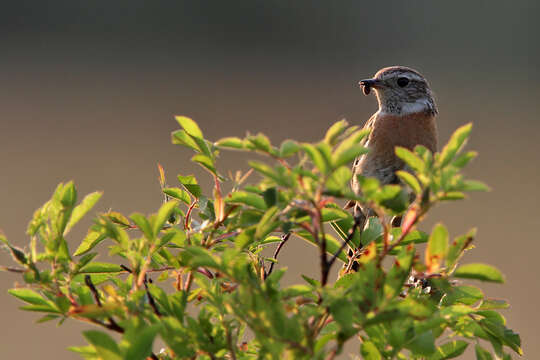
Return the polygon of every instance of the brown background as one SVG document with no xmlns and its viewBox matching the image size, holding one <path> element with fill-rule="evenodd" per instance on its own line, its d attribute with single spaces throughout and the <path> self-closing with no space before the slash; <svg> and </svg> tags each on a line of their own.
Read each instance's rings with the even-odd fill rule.
<svg viewBox="0 0 540 360">
<path fill-rule="evenodd" d="M 0 19 L 0 227 L 14 244 L 27 246 L 26 225 L 34 210 L 47 200 L 58 182 L 74 179 L 81 195 L 97 189 L 106 192 L 96 211 L 115 209 L 126 213 L 155 211 L 161 202 L 157 180 L 156 161 L 163 163 L 172 184 L 177 173 L 201 173 L 189 161 L 190 151 L 170 145 L 169 132 L 177 127 L 172 116 L 181 113 L 196 119 L 209 139 L 260 131 L 267 133 L 275 144 L 288 137 L 303 140 L 317 140 L 331 123 L 344 117 L 354 124 L 362 124 L 376 108 L 375 98 L 362 96 L 356 81 L 369 76 L 383 66 L 401 64 L 419 69 L 430 81 L 438 99 L 440 139 L 443 143 L 457 126 L 473 120 L 475 129 L 469 147 L 481 152 L 467 173 L 492 185 L 492 193 L 475 194 L 467 201 L 442 206 L 430 215 L 425 230 L 442 218 L 454 236 L 476 225 L 480 229 L 476 248 L 464 261 L 481 261 L 497 265 L 507 276 L 507 285 L 483 286 L 488 295 L 508 299 L 513 307 L 505 312 L 509 325 L 521 333 L 526 359 L 540 357 L 538 335 L 540 287 L 538 277 L 538 181 L 540 71 L 539 6 L 537 1 L 505 2 L 376 2 L 262 1 L 249 0 L 221 2 L 194 1 L 58 2 L 20 1 L 2 5 Z M 5 292 L 18 279 L 14 274 L 0 273 L 0 358 L 5 359 L 66 359 L 77 358 L 64 347 L 84 344 L 79 331 L 87 326 L 70 322 L 57 329 L 53 323 L 34 325 L 37 315 L 16 310 L 21 303 Z M 299 241 L 290 244 L 280 260 L 290 268 L 289 281 L 298 281 L 300 272 L 313 273 L 316 263 L 314 251 Z M 245 168 L 245 161 L 233 153 L 222 156 L 221 168 Z M 68 238 L 73 250 L 85 232 L 85 222 Z M 0 253 L 0 264 L 12 263 L 6 253 Z"/>
</svg>

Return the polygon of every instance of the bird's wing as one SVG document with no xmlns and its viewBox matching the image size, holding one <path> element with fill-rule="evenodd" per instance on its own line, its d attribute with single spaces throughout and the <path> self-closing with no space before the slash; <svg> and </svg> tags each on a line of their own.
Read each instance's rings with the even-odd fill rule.
<svg viewBox="0 0 540 360">
<path fill-rule="evenodd" d="M 363 126 L 362 130 L 367 129 L 368 129 L 372 130 L 377 117 L 377 113 L 374 113 Z M 371 137 L 371 133 L 362 143 L 363 146 L 367 146 L 368 141 L 369 143 L 369 138 Z"/>
<path fill-rule="evenodd" d="M 360 161 L 363 155 L 361 155 L 354 160 L 352 167 L 353 178 L 351 181 L 351 185 L 354 190 L 355 184 L 354 186 L 355 181 L 354 178 L 358 172 L 358 167 L 360 163 Z M 374 113 L 368 120 L 364 125 L 362 129 L 362 130 L 367 129 L 368 129 L 372 130 L 376 119 L 377 113 Z M 365 147 L 368 147 L 371 134 L 367 137 L 368 138 L 363 139 L 361 145 Z M 356 203 L 356 201 L 351 200 L 345 205 L 345 209 L 352 208 Z"/>
</svg>

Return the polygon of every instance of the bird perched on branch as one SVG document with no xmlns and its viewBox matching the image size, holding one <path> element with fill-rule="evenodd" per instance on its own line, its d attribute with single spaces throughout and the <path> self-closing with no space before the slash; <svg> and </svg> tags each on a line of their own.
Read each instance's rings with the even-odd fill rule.
<svg viewBox="0 0 540 360">
<path fill-rule="evenodd" d="M 353 164 L 353 173 L 352 188 L 358 195 L 361 191 L 357 175 L 377 178 L 382 185 L 400 183 L 395 171 L 407 169 L 403 161 L 395 155 L 395 146 L 404 147 L 411 150 L 417 145 L 423 145 L 432 152 L 436 152 L 437 144 L 437 131 L 435 119 L 437 110 L 429 84 L 423 76 L 415 70 L 402 66 L 394 66 L 381 69 L 370 79 L 361 80 L 359 84 L 366 96 L 373 90 L 378 100 L 379 109 L 366 123 L 365 128 L 371 128 L 371 133 L 364 145 L 370 150 L 367 154 L 358 157 Z M 372 210 L 358 203 L 350 203 L 349 207 L 355 206 L 355 216 L 362 218 L 360 229 L 364 226 L 366 218 L 372 215 Z"/>
</svg>

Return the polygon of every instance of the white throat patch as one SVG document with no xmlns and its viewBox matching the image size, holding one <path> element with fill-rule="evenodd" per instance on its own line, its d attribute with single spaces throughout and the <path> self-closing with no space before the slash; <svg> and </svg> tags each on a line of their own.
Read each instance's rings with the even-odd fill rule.
<svg viewBox="0 0 540 360">
<path fill-rule="evenodd" d="M 401 113 L 402 115 L 406 115 L 414 113 L 422 112 L 427 110 L 431 110 L 431 105 L 427 99 L 420 99 L 416 101 L 411 103 L 403 103 L 401 109 Z"/>
</svg>

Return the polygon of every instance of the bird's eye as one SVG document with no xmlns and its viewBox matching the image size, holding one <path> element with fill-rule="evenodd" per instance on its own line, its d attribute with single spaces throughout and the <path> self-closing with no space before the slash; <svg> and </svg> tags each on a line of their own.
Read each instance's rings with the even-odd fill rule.
<svg viewBox="0 0 540 360">
<path fill-rule="evenodd" d="M 397 83 L 400 87 L 404 87 L 408 85 L 409 81 L 409 79 L 405 77 L 400 77 L 397 79 Z"/>
</svg>

